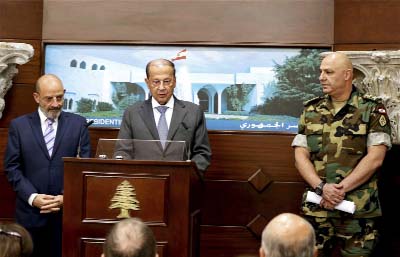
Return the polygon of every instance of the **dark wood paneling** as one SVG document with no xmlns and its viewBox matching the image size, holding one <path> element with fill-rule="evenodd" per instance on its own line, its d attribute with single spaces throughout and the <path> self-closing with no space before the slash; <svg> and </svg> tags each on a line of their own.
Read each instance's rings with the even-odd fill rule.
<svg viewBox="0 0 400 257">
<path fill-rule="evenodd" d="M 1 170 L 0 175 L 0 207 L 1 205 L 0 212 L 0 221 L 4 219 L 6 219 L 10 220 L 14 219 L 15 207 L 15 194 L 13 190 L 4 173 Z"/>
<path fill-rule="evenodd" d="M 0 157 L 1 155 L 0 162 L 0 175 L 3 171 L 3 166 L 4 168 L 3 162 L 3 158 L 7 142 L 8 133 L 8 129 L 6 128 L 1 128 L 0 126 Z"/>
<path fill-rule="evenodd" d="M 400 35 L 399 31 L 400 23 L 400 1 L 394 0 L 335 0 L 334 9 L 334 40 L 335 44 L 395 44 L 400 42 Z"/>
<path fill-rule="evenodd" d="M 396 44 L 337 44 L 334 46 L 334 50 L 337 51 L 366 51 L 385 50 L 399 50 L 400 48 L 400 43 Z"/>
<path fill-rule="evenodd" d="M 0 0 L 0 39 L 11 39 L 15 38 L 20 39 L 36 39 L 41 40 L 42 36 L 42 28 L 43 6 L 43 0 Z"/>
<path fill-rule="evenodd" d="M 248 229 L 244 227 L 239 226 L 229 227 L 219 227 L 203 225 L 201 229 L 201 246 L 200 255 L 203 257 L 209 256 L 210 257 L 229 257 L 233 256 L 254 257 L 259 257 L 258 252 L 260 245 L 260 240 L 255 240 L 254 235 L 250 233 Z"/>
<path fill-rule="evenodd" d="M 41 71 L 41 62 L 42 54 L 41 50 L 43 7 L 43 0 L 23 0 L 19 1 L 11 0 L 0 0 L 0 41 L 5 42 L 27 43 L 33 46 L 34 50 L 34 56 L 31 61 L 23 65 L 17 65 L 19 72 L 13 79 L 13 86 L 5 96 L 5 108 L 3 112 L 2 118 L 0 118 L 0 207 L 0 220 L 9 221 L 14 221 L 15 195 L 5 176 L 3 167 L 4 153 L 6 146 L 9 122 L 16 117 L 31 112 L 37 108 L 32 96 L 34 83 L 40 75 Z"/>
<path fill-rule="evenodd" d="M 8 128 L 10 121 L 15 118 L 21 115 L 32 112 L 37 109 L 37 105 L 33 97 L 34 85 L 24 84 L 16 84 L 10 89 L 6 95 L 5 99 L 5 103 L 6 103 L 2 118 L 0 120 L 0 128 Z"/>
<path fill-rule="evenodd" d="M 329 0 L 310 0 L 304 1 L 282 0 L 254 1 L 201 1 L 197 0 L 183 1 L 165 1 L 161 0 L 149 1 L 111 1 L 103 0 L 94 2 L 85 0 L 71 1 L 64 0 L 58 1 L 44 0 L 43 39 L 61 41 L 83 41 L 173 43 L 246 44 L 266 44 L 283 45 L 294 44 L 331 45 L 333 41 L 333 2 Z"/>
<path fill-rule="evenodd" d="M 212 151 L 212 164 L 209 168 L 206 174 L 206 179 L 212 179 L 247 180 L 260 169 L 272 180 L 278 177 L 283 181 L 302 181 L 293 166 L 294 158 L 293 152 L 290 145 L 294 135 L 290 134 L 246 133 L 230 133 L 210 132 L 210 140 Z"/>
<path fill-rule="evenodd" d="M 245 226 L 251 223 L 258 215 L 262 215 L 267 220 L 282 212 L 289 212 L 298 213 L 300 209 L 301 197 L 304 187 L 304 182 L 280 182 L 277 177 L 277 181 L 272 181 L 261 191 L 256 190 L 248 181 L 222 181 L 206 180 L 203 208 L 203 224 L 218 226 Z"/>
</svg>

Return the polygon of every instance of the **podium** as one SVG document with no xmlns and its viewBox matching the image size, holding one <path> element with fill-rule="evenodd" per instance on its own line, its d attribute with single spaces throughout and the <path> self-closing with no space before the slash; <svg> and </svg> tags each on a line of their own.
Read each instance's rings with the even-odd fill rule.
<svg viewBox="0 0 400 257">
<path fill-rule="evenodd" d="M 105 237 L 113 225 L 121 219 L 129 217 L 136 217 L 142 219 L 154 232 L 157 243 L 157 251 L 160 257 L 199 257 L 200 197 L 202 189 L 202 182 L 194 163 L 187 161 L 148 161 L 80 158 L 64 157 L 64 196 L 63 219 L 63 257 L 100 257 Z"/>
</svg>

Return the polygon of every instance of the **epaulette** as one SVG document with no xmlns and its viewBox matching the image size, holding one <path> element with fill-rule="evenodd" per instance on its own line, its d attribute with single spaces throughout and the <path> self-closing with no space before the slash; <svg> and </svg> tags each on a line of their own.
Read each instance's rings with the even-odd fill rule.
<svg viewBox="0 0 400 257">
<path fill-rule="evenodd" d="M 363 100 L 364 99 L 373 101 L 377 103 L 381 103 L 382 102 L 382 98 L 378 97 L 380 96 L 374 96 L 369 94 L 365 94 L 363 95 L 362 96 Z"/>
<path fill-rule="evenodd" d="M 303 103 L 304 106 L 307 106 L 317 102 L 325 98 L 322 96 L 318 96 L 316 97 L 311 99 L 304 102 Z"/>
</svg>

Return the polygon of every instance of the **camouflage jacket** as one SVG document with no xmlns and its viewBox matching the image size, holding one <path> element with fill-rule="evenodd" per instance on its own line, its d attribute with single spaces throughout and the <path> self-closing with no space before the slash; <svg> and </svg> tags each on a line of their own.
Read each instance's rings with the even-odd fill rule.
<svg viewBox="0 0 400 257">
<path fill-rule="evenodd" d="M 299 134 L 306 135 L 308 148 L 310 152 L 310 158 L 320 178 L 324 180 L 328 183 L 338 183 L 344 178 L 351 173 L 353 169 L 367 153 L 367 142 L 368 134 L 376 132 L 382 132 L 390 135 L 390 123 L 384 106 L 379 99 L 362 95 L 354 86 L 353 91 L 345 106 L 335 115 L 333 106 L 329 96 L 315 98 L 305 103 L 305 107 L 299 122 Z M 354 217 L 364 218 L 381 216 L 381 210 L 378 197 L 377 180 L 377 171 L 366 183 L 356 189 L 347 193 L 345 199 L 353 202 L 357 205 Z M 313 189 L 307 188 L 303 198 L 302 211 L 307 215 L 322 217 L 339 217 L 350 214 L 336 210 L 332 211 L 328 211 L 321 208 L 316 204 L 305 202 L 306 192 Z"/>
</svg>

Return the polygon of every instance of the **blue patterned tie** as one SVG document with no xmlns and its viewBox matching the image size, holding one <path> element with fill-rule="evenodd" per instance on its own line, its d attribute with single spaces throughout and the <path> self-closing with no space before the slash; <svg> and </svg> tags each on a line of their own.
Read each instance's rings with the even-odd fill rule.
<svg viewBox="0 0 400 257">
<path fill-rule="evenodd" d="M 47 125 L 47 127 L 44 133 L 44 138 L 49 155 L 50 157 L 52 154 L 55 138 L 55 131 L 53 127 L 54 119 L 48 118 L 46 119 Z"/>
<path fill-rule="evenodd" d="M 165 140 L 167 140 L 168 130 L 167 119 L 166 121 L 165 113 L 168 108 L 167 106 L 159 106 L 155 108 L 159 111 L 160 115 L 161 113 L 159 120 L 158 125 L 157 127 L 161 143 L 163 148 L 165 148 Z"/>
</svg>

